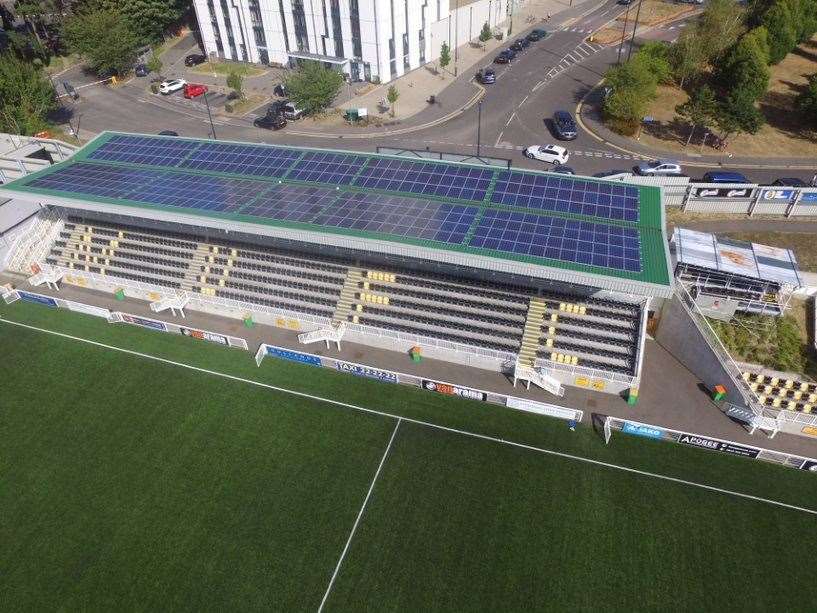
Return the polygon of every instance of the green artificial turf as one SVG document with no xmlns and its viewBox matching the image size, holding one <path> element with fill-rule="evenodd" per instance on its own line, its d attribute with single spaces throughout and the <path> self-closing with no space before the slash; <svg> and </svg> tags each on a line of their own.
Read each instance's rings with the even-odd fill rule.
<svg viewBox="0 0 817 613">
<path fill-rule="evenodd" d="M 163 610 L 167 609 L 316 610 L 395 425 L 395 420 L 0 322 L 2 417 L 0 421 L 0 600 L 25 610 Z M 574 610 L 595 608 L 813 610 L 817 603 L 805 585 L 815 545 L 814 515 L 403 421 L 329 598 L 327 610 Z M 0 305 L 1 317 L 220 372 L 437 424 L 681 478 L 817 509 L 814 474 L 617 433 L 609 447 L 587 426 L 574 433 L 557 420 L 269 358 L 257 369 L 250 353 L 32 304 Z"/>
</svg>

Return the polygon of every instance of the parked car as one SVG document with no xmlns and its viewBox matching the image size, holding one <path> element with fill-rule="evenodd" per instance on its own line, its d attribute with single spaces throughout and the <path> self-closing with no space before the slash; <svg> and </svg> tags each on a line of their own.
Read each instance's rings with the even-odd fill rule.
<svg viewBox="0 0 817 613">
<path fill-rule="evenodd" d="M 520 41 L 521 40 L 517 40 L 510 44 L 509 49 L 513 50 L 516 53 L 520 53 L 524 51 L 524 47 Z"/>
<path fill-rule="evenodd" d="M 546 38 L 547 34 L 547 31 L 543 29 L 538 28 L 531 31 L 527 36 L 527 40 L 534 42 Z"/>
<path fill-rule="evenodd" d="M 617 4 L 626 6 L 631 4 L 634 0 L 617 0 Z"/>
<path fill-rule="evenodd" d="M 558 110 L 553 115 L 552 122 L 554 135 L 561 140 L 573 140 L 577 138 L 577 125 L 573 117 L 568 111 Z"/>
<path fill-rule="evenodd" d="M 521 38 L 516 40 L 515 42 L 519 44 L 524 49 L 525 49 L 530 46 L 531 42 L 526 38 L 528 37 L 523 37 Z"/>
<path fill-rule="evenodd" d="M 713 171 L 703 174 L 702 181 L 706 183 L 751 183 L 742 173 L 723 171 Z"/>
<path fill-rule="evenodd" d="M 495 57 L 494 62 L 500 64 L 507 64 L 512 62 L 516 55 L 514 52 L 508 49 L 502 51 Z"/>
<path fill-rule="evenodd" d="M 259 117 L 254 120 L 254 126 L 265 129 L 278 130 L 286 127 L 287 121 L 284 115 L 279 113 L 269 114 L 262 117 Z"/>
<path fill-rule="evenodd" d="M 187 83 L 184 79 L 173 79 L 169 80 L 162 81 L 159 87 L 159 92 L 164 95 L 167 95 L 177 91 L 182 90 Z"/>
<path fill-rule="evenodd" d="M 559 165 L 566 164 L 569 158 L 569 153 L 564 147 L 549 144 L 540 146 L 535 145 L 527 148 L 523 154 L 530 159 L 535 159 Z"/>
<path fill-rule="evenodd" d="M 571 167 L 566 165 L 555 165 L 550 171 L 561 174 L 572 175 L 576 174 L 575 170 Z"/>
<path fill-rule="evenodd" d="M 496 75 L 494 69 L 490 68 L 486 68 L 484 69 L 480 69 L 477 74 L 477 79 L 480 83 L 485 84 L 491 84 L 495 83 L 496 79 Z"/>
<path fill-rule="evenodd" d="M 180 134 L 175 131 L 169 130 L 163 130 L 158 133 L 158 135 L 165 136 L 178 137 L 179 135 Z"/>
<path fill-rule="evenodd" d="M 184 61 L 185 65 L 189 67 L 201 64 L 205 62 L 208 58 L 203 54 L 190 54 L 185 57 Z"/>
<path fill-rule="evenodd" d="M 622 170 L 614 169 L 612 170 L 604 171 L 593 174 L 593 177 L 598 178 L 608 178 L 622 176 L 629 176 L 633 173 L 628 170 Z"/>
<path fill-rule="evenodd" d="M 147 67 L 144 63 L 135 64 L 134 71 L 136 77 L 147 77 L 150 72 Z"/>
<path fill-rule="evenodd" d="M 275 95 L 283 98 L 287 96 L 287 91 L 286 84 L 282 82 L 275 86 L 273 91 Z"/>
<path fill-rule="evenodd" d="M 293 103 L 287 101 L 281 106 L 284 116 L 289 120 L 297 120 L 304 116 L 305 111 L 296 107 Z"/>
<path fill-rule="evenodd" d="M 184 87 L 184 90 L 183 94 L 185 98 L 190 99 L 200 96 L 207 92 L 208 90 L 207 86 L 200 84 L 187 83 Z"/>
<path fill-rule="evenodd" d="M 790 177 L 784 178 L 778 178 L 770 184 L 773 186 L 798 187 L 809 187 L 808 183 L 798 178 Z"/>
<path fill-rule="evenodd" d="M 656 160 L 641 163 L 633 168 L 636 174 L 647 176 L 665 176 L 680 175 L 682 171 L 680 166 L 677 162 L 665 160 Z"/>
</svg>

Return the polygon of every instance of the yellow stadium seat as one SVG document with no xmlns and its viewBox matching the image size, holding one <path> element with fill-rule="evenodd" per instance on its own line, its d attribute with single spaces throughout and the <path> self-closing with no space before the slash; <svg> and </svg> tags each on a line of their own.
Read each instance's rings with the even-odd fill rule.
<svg viewBox="0 0 817 613">
<path fill-rule="evenodd" d="M 777 408 L 781 406 L 782 399 L 778 397 L 773 399 L 772 404 L 773 407 Z"/>
<path fill-rule="evenodd" d="M 551 362 L 552 361 L 556 361 L 556 356 L 557 354 L 552 352 L 550 355 Z"/>
<path fill-rule="evenodd" d="M 796 400 L 801 400 L 803 395 L 803 392 L 798 390 L 793 392 L 793 398 Z"/>
<path fill-rule="evenodd" d="M 796 408 L 797 404 L 795 401 L 791 401 L 791 400 L 787 402 L 787 404 L 786 408 L 791 411 L 794 411 Z"/>
<path fill-rule="evenodd" d="M 765 405 L 766 403 L 766 396 L 762 395 L 759 395 L 758 397 L 758 401 L 761 405 Z"/>
<path fill-rule="evenodd" d="M 383 299 L 383 304 L 388 305 L 389 303 L 389 298 L 388 296 L 384 296 Z"/>
<path fill-rule="evenodd" d="M 552 322 L 556 322 L 558 319 L 558 314 L 554 312 L 554 313 L 551 314 L 551 320 Z"/>
<path fill-rule="evenodd" d="M 773 389 L 771 385 L 765 385 L 764 388 L 764 393 L 767 394 L 767 395 L 772 393 L 773 391 Z"/>
<path fill-rule="evenodd" d="M 812 411 L 812 405 L 807 403 L 803 405 L 801 410 L 805 413 L 811 413 Z"/>
<path fill-rule="evenodd" d="M 554 326 L 549 326 L 548 329 L 548 334 L 551 335 L 555 335 L 556 329 Z"/>
<path fill-rule="evenodd" d="M 220 287 L 224 287 L 225 283 L 224 279 L 219 279 L 219 281 L 218 283 Z"/>
<path fill-rule="evenodd" d="M 359 317 L 356 315 L 354 315 L 352 319 L 352 322 L 356 324 L 359 323 Z"/>
<path fill-rule="evenodd" d="M 795 382 L 792 380 L 787 379 L 784 383 L 784 388 L 788 389 L 792 389 L 794 385 Z"/>
<path fill-rule="evenodd" d="M 772 386 L 776 386 L 779 384 L 780 380 L 778 377 L 773 377 L 770 382 Z"/>
<path fill-rule="evenodd" d="M 571 364 L 573 365 L 577 365 L 578 361 L 578 357 L 576 356 L 572 356 L 571 359 Z"/>
<path fill-rule="evenodd" d="M 745 371 L 742 373 L 742 377 L 744 381 L 749 381 L 751 376 L 751 373 L 747 371 Z"/>
<path fill-rule="evenodd" d="M 546 338 L 546 347 L 550 347 L 549 348 L 553 346 L 553 340 L 552 338 L 548 338 L 547 340 Z"/>
<path fill-rule="evenodd" d="M 361 312 L 363 311 L 363 306 L 361 304 L 357 304 L 356 307 L 356 311 Z"/>
<path fill-rule="evenodd" d="M 587 307 L 585 305 L 581 305 L 579 309 L 579 314 L 581 315 L 585 315 L 586 313 L 586 309 Z"/>
<path fill-rule="evenodd" d="M 751 390 L 751 391 L 756 392 L 758 389 L 758 384 L 756 383 L 750 383 L 749 386 Z"/>
<path fill-rule="evenodd" d="M 369 288 L 369 282 L 365 281 L 364 283 L 363 281 L 363 289 L 368 290 Z"/>
<path fill-rule="evenodd" d="M 809 403 L 813 403 L 817 402 L 817 394 L 813 393 L 810 393 L 808 397 L 808 401 Z"/>
</svg>

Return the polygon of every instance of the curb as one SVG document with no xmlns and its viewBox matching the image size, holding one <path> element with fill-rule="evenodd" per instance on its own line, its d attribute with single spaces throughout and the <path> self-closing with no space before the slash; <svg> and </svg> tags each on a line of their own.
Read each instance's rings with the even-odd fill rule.
<svg viewBox="0 0 817 613">
<path fill-rule="evenodd" d="M 618 145 L 607 140 L 588 127 L 582 118 L 581 113 L 586 100 L 595 92 L 604 80 L 602 78 L 594 87 L 589 90 L 576 106 L 575 116 L 578 124 L 593 138 L 609 147 L 639 159 L 654 159 L 664 157 L 668 157 L 672 159 L 677 159 L 685 166 L 701 168 L 710 168 L 714 165 L 722 168 L 771 169 L 813 170 L 813 165 L 784 165 L 780 164 L 776 165 L 747 163 L 707 162 L 688 161 L 674 152 L 668 151 L 657 151 L 652 155 L 637 152 Z"/>
</svg>

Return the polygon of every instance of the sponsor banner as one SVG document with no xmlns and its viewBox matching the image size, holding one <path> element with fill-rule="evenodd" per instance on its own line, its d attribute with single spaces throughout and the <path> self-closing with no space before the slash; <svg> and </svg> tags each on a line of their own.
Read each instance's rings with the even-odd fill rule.
<svg viewBox="0 0 817 613">
<path fill-rule="evenodd" d="M 483 401 L 487 401 L 487 393 L 469 388 L 423 379 L 422 382 L 422 387 L 427 390 L 447 395 L 457 396 L 470 399 Z"/>
<path fill-rule="evenodd" d="M 55 299 L 47 296 L 32 293 L 20 290 L 16 290 L 20 299 L 25 301 L 44 305 L 55 308 L 58 306 Z"/>
<path fill-rule="evenodd" d="M 817 473 L 817 461 L 813 460 L 806 460 L 800 467 L 800 469 L 809 471 Z"/>
<path fill-rule="evenodd" d="M 107 319 L 110 315 L 110 311 L 107 309 L 63 299 L 64 306 L 70 310 L 87 314 L 94 316 L 102 317 Z"/>
<path fill-rule="evenodd" d="M 570 420 L 577 419 L 577 412 L 572 409 L 557 406 L 509 396 L 506 399 L 506 406 L 516 409 L 539 414 Z"/>
<path fill-rule="evenodd" d="M 817 427 L 813 426 L 804 426 L 801 430 L 802 433 L 807 435 L 810 436 L 817 436 Z"/>
<path fill-rule="evenodd" d="M 817 192 L 802 192 L 799 202 L 802 203 L 817 204 Z"/>
<path fill-rule="evenodd" d="M 122 321 L 131 324 L 155 330 L 166 332 L 168 327 L 162 322 L 121 313 Z"/>
<path fill-rule="evenodd" d="M 204 340 L 217 343 L 226 346 L 229 344 L 227 338 L 222 335 L 200 330 L 187 328 L 185 327 L 179 326 L 179 330 L 180 334 L 200 340 Z"/>
<path fill-rule="evenodd" d="M 758 456 L 760 450 L 754 448 L 709 438 L 687 434 L 683 434 L 679 437 L 678 442 L 686 445 L 713 450 L 740 456 L 755 458 Z"/>
<path fill-rule="evenodd" d="M 691 189 L 690 196 L 697 198 L 713 198 L 736 199 L 751 199 L 754 189 L 753 187 L 738 188 L 708 188 L 700 187 Z"/>
<path fill-rule="evenodd" d="M 322 366 L 321 361 L 319 357 L 294 351 L 276 347 L 267 347 L 267 354 L 271 356 L 290 361 L 317 366 Z"/>
<path fill-rule="evenodd" d="M 730 405 L 728 409 L 724 412 L 728 416 L 750 424 L 754 422 L 755 414 L 751 410 L 741 407 L 733 405 Z"/>
<path fill-rule="evenodd" d="M 663 429 L 655 427 L 632 423 L 627 421 L 623 421 L 622 431 L 628 434 L 657 439 L 661 439 L 665 432 Z"/>
<path fill-rule="evenodd" d="M 767 200 L 790 201 L 794 195 L 795 191 L 790 189 L 765 189 L 761 191 L 761 200 Z"/>
<path fill-rule="evenodd" d="M 337 370 L 362 377 L 370 378 L 389 383 L 399 383 L 398 374 L 393 372 L 383 370 L 341 361 L 337 361 L 336 366 Z"/>
</svg>

